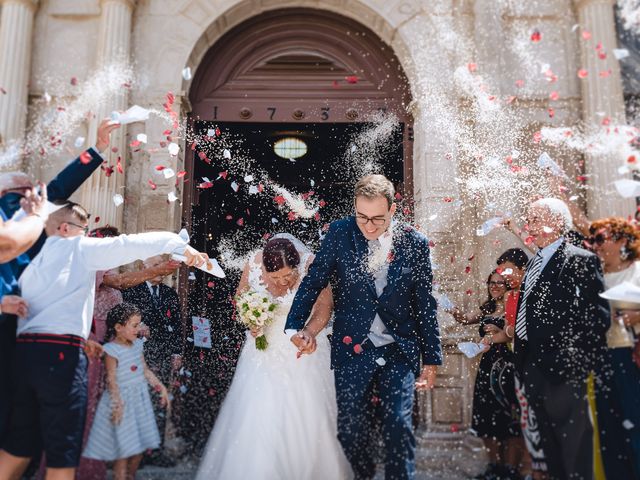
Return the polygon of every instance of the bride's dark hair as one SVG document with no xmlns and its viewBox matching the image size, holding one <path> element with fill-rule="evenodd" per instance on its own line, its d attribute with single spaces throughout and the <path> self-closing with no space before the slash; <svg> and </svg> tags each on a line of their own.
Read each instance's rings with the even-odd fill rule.
<svg viewBox="0 0 640 480">
<path fill-rule="evenodd" d="M 300 255 L 291 241 L 284 238 L 277 238 L 268 241 L 263 250 L 262 261 L 266 271 L 270 273 L 278 271 L 285 267 L 294 268 L 298 267 L 300 260 Z"/>
</svg>

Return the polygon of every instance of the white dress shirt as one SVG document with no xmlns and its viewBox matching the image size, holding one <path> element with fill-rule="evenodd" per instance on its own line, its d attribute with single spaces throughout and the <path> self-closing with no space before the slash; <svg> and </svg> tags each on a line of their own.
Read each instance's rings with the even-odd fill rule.
<svg viewBox="0 0 640 480">
<path fill-rule="evenodd" d="M 556 252 L 565 239 L 564 237 L 557 238 L 557 240 L 541 249 L 540 253 L 542 257 L 541 270 L 542 272 L 551 258 Z"/>
<path fill-rule="evenodd" d="M 18 319 L 17 334 L 32 333 L 67 334 L 88 338 L 93 318 L 96 272 L 110 269 L 141 259 L 167 253 L 183 254 L 188 243 L 176 234 L 168 232 L 149 232 L 140 234 L 125 235 L 109 238 L 92 238 L 81 236 L 66 238 L 55 236 L 48 237 L 40 252 L 27 267 L 19 279 L 22 296 L 28 303 L 28 317 Z"/>
</svg>

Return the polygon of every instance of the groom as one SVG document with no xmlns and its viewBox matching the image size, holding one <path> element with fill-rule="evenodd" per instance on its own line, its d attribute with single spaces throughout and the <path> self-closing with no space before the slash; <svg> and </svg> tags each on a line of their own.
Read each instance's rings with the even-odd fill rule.
<svg viewBox="0 0 640 480">
<path fill-rule="evenodd" d="M 437 367 L 442 361 L 441 347 L 436 316 L 436 303 L 431 294 L 432 272 L 427 238 L 408 225 L 394 224 L 392 219 L 396 209 L 393 184 L 382 175 L 371 175 L 361 179 L 356 185 L 354 195 L 355 215 L 332 223 L 319 251 L 297 293 L 286 323 L 287 333 L 292 334 L 291 340 L 301 351 L 313 351 L 315 339 L 304 327 L 319 293 L 331 282 L 335 306 L 332 345 L 332 365 L 334 369 L 338 411 L 338 437 L 357 479 L 371 479 L 375 473 L 374 410 L 378 402 L 382 413 L 382 430 L 386 452 L 385 473 L 387 479 L 409 479 L 415 476 L 415 439 L 412 426 L 414 388 L 432 388 Z"/>
</svg>

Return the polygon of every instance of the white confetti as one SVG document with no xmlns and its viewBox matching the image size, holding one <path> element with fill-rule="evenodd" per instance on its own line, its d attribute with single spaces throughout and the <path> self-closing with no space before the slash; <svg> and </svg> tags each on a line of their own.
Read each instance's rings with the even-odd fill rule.
<svg viewBox="0 0 640 480">
<path fill-rule="evenodd" d="M 382 357 L 380 357 L 375 360 L 375 361 L 378 365 L 382 366 L 386 365 L 386 360 Z"/>
<path fill-rule="evenodd" d="M 438 214 L 434 214 L 429 217 L 429 221 L 431 221 L 435 220 L 438 216 Z"/>
<path fill-rule="evenodd" d="M 623 422 L 623 427 L 628 430 L 633 429 L 635 425 L 630 420 L 626 419 Z"/>
<path fill-rule="evenodd" d="M 182 76 L 184 80 L 188 81 L 192 78 L 192 74 L 191 69 L 190 67 L 184 67 L 182 71 Z"/>
<path fill-rule="evenodd" d="M 625 58 L 629 56 L 629 51 L 626 49 L 614 49 L 612 50 L 614 57 L 618 60 L 620 60 Z"/>
<path fill-rule="evenodd" d="M 227 159 L 231 159 L 231 153 L 228 149 L 224 149 L 223 153 L 223 157 Z"/>
<path fill-rule="evenodd" d="M 239 188 L 239 186 L 235 181 L 231 183 L 231 188 L 235 191 L 233 192 L 238 192 Z"/>
<path fill-rule="evenodd" d="M 543 229 L 544 232 L 548 234 L 552 233 L 553 231 L 553 229 L 552 228 L 548 226 L 544 226 Z"/>
<path fill-rule="evenodd" d="M 147 143 L 147 135 L 143 133 L 141 133 L 136 136 L 136 139 L 142 143 Z"/>
<path fill-rule="evenodd" d="M 84 145 L 85 141 L 85 137 L 80 136 L 76 138 L 74 144 L 75 148 L 80 148 Z"/>
<path fill-rule="evenodd" d="M 358 147 L 354 144 L 352 144 L 350 149 L 351 153 L 352 153 L 356 152 L 357 148 Z"/>
<path fill-rule="evenodd" d="M 175 172 L 173 169 L 169 168 L 166 168 L 162 170 L 162 173 L 166 179 L 173 178 L 171 177 L 175 176 Z"/>
<path fill-rule="evenodd" d="M 280 222 L 275 218 L 271 217 L 273 218 L 271 220 L 272 224 L 276 224 Z"/>
<path fill-rule="evenodd" d="M 170 155 L 173 156 L 177 156 L 180 150 L 180 148 L 178 144 L 172 142 L 167 146 Z"/>
<path fill-rule="evenodd" d="M 174 191 L 168 193 L 168 201 L 173 203 L 174 202 L 177 200 L 177 197 Z"/>
<path fill-rule="evenodd" d="M 502 273 L 506 275 L 509 275 L 513 273 L 513 269 L 509 268 L 507 268 L 503 270 Z"/>
<path fill-rule="evenodd" d="M 207 132 L 207 136 L 210 137 L 214 137 L 215 135 L 215 129 L 208 129 Z"/>
<path fill-rule="evenodd" d="M 187 387 L 185 385 L 181 385 L 179 389 L 182 394 L 185 394 L 187 391 Z"/>
<path fill-rule="evenodd" d="M 252 184 L 249 188 L 249 194 L 255 194 L 259 193 L 259 191 L 257 187 L 253 185 Z"/>
<path fill-rule="evenodd" d="M 188 278 L 188 280 L 192 281 L 196 280 L 196 277 L 194 272 L 190 272 Z"/>
<path fill-rule="evenodd" d="M 244 181 L 247 183 L 251 183 L 254 179 L 253 175 L 247 175 L 244 177 Z"/>
<path fill-rule="evenodd" d="M 51 95 L 47 92 L 46 91 L 43 95 L 43 98 L 48 105 L 50 103 L 52 99 Z"/>
<path fill-rule="evenodd" d="M 123 204 L 124 202 L 123 196 L 120 194 L 114 194 L 113 197 L 113 201 L 116 207 L 117 207 Z"/>
</svg>

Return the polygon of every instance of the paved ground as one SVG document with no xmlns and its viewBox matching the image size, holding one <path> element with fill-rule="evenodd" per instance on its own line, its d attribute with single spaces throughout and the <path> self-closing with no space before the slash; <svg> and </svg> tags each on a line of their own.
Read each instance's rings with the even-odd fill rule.
<svg viewBox="0 0 640 480">
<path fill-rule="evenodd" d="M 485 469 L 486 457 L 482 447 L 482 442 L 468 436 L 455 440 L 440 438 L 436 435 L 428 438 L 422 437 L 419 441 L 420 446 L 417 457 L 418 473 L 416 480 L 463 480 L 470 479 Z M 197 468 L 197 461 L 185 461 L 172 468 L 164 468 L 147 466 L 138 471 L 137 480 L 190 480 L 194 478 Z M 374 480 L 384 480 L 384 471 L 381 465 Z M 111 480 L 111 475 L 107 478 Z"/>
</svg>

